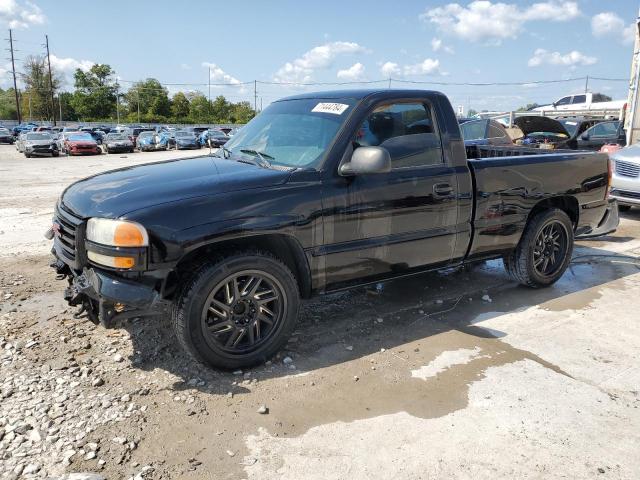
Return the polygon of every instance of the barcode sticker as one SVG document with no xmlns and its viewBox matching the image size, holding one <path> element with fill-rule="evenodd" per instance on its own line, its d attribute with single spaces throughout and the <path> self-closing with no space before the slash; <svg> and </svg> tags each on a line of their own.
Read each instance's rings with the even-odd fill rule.
<svg viewBox="0 0 640 480">
<path fill-rule="evenodd" d="M 318 103 L 312 110 L 312 112 L 323 113 L 328 113 L 337 115 L 341 115 L 350 106 L 346 104 L 336 103 Z"/>
</svg>

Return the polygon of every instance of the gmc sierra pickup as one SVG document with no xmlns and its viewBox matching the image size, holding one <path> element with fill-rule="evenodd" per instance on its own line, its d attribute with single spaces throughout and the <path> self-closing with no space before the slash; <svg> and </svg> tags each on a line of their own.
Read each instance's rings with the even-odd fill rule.
<svg viewBox="0 0 640 480">
<path fill-rule="evenodd" d="M 549 152 L 513 146 L 465 146 L 452 107 L 444 94 L 428 91 L 381 90 L 377 91 L 340 91 L 294 96 L 272 103 L 213 155 L 124 168 L 86 178 L 69 186 L 59 198 L 49 238 L 53 238 L 54 267 L 60 278 L 69 278 L 65 298 L 94 322 L 109 327 L 121 319 L 153 314 L 170 314 L 179 343 L 195 358 L 217 368 L 237 368 L 263 362 L 283 346 L 295 326 L 300 301 L 313 295 L 486 259 L 503 258 L 507 272 L 518 282 L 533 288 L 551 285 L 564 273 L 571 259 L 575 236 L 605 234 L 618 226 L 617 207 L 608 200 L 610 173 L 607 154 L 566 151 Z"/>
</svg>

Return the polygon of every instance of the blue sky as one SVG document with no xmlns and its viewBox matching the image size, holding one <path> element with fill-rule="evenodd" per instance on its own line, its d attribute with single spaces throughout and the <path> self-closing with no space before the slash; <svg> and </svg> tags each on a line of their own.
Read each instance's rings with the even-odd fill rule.
<svg viewBox="0 0 640 480">
<path fill-rule="evenodd" d="M 280 97 L 303 90 L 323 90 L 339 86 L 304 86 L 300 83 L 393 79 L 448 83 L 473 82 L 525 82 L 585 77 L 628 78 L 633 47 L 633 26 L 640 4 L 631 0 L 524 1 L 520 0 L 458 2 L 438 1 L 373 2 L 325 0 L 321 2 L 280 1 L 226 2 L 111 1 L 103 3 L 69 0 L 0 0 L 0 27 L 5 31 L 12 25 L 19 58 L 41 51 L 45 33 L 49 35 L 54 66 L 65 74 L 70 89 L 73 70 L 95 62 L 111 64 L 127 88 L 127 81 L 153 77 L 167 84 L 185 83 L 190 85 L 169 87 L 171 91 L 200 89 L 206 94 L 210 67 L 212 82 L 232 85 L 212 88 L 212 95 L 224 94 L 232 100 L 253 99 L 253 86 L 237 83 L 256 80 L 281 84 L 258 84 L 258 96 L 266 104 Z M 446 92 L 454 104 L 477 109 L 506 110 L 531 102 L 547 103 L 563 95 L 584 90 L 584 80 L 557 84 L 512 86 L 416 85 Z M 626 82 L 590 81 L 590 89 L 619 98 L 626 97 Z M 0 86 L 8 86 L 10 65 L 0 62 Z M 393 87 L 403 87 L 400 82 L 392 82 Z M 388 81 L 377 85 L 386 88 Z"/>
</svg>

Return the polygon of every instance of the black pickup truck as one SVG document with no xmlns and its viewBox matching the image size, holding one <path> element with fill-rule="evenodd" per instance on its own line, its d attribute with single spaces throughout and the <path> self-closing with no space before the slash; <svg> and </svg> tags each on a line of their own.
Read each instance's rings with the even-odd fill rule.
<svg viewBox="0 0 640 480">
<path fill-rule="evenodd" d="M 57 275 L 70 281 L 65 295 L 70 304 L 79 306 L 93 322 L 109 327 L 120 319 L 153 314 L 170 314 L 179 343 L 197 359 L 217 368 L 237 368 L 265 361 L 285 344 L 296 323 L 300 301 L 310 296 L 470 262 L 502 257 L 507 271 L 517 282 L 536 288 L 554 284 L 570 263 L 575 236 L 604 234 L 617 228 L 617 208 L 607 200 L 610 174 L 607 154 L 566 151 L 549 152 L 513 146 L 465 146 L 452 107 L 444 94 L 428 91 L 381 90 L 377 91 L 341 91 L 295 96 L 274 102 L 214 154 L 124 168 L 86 178 L 68 187 L 59 198 L 51 231 Z"/>
</svg>

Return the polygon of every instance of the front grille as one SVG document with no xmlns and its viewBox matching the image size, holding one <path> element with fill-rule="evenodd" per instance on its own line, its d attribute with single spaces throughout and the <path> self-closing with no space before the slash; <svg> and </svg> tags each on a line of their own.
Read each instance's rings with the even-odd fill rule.
<svg viewBox="0 0 640 480">
<path fill-rule="evenodd" d="M 615 168 L 616 174 L 621 176 L 632 177 L 636 177 L 640 176 L 640 165 L 624 161 L 616 160 L 615 163 Z"/>
<path fill-rule="evenodd" d="M 61 259 L 74 268 L 78 268 L 79 264 L 78 245 L 80 244 L 83 227 L 82 219 L 75 216 L 58 206 L 55 213 L 54 221 L 58 226 L 58 230 L 54 238 L 54 246 L 58 254 L 62 255 Z"/>
<path fill-rule="evenodd" d="M 628 191 L 615 189 L 611 191 L 611 194 L 618 197 L 623 197 L 635 199 L 639 199 L 640 201 L 640 192 L 638 192 Z"/>
</svg>

